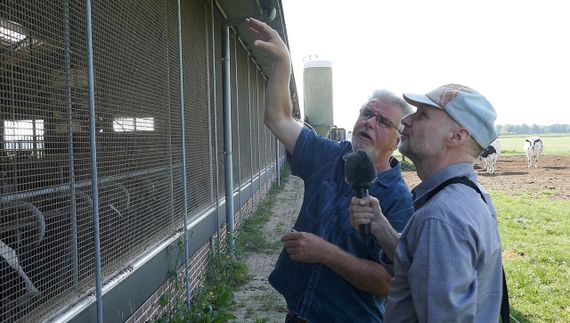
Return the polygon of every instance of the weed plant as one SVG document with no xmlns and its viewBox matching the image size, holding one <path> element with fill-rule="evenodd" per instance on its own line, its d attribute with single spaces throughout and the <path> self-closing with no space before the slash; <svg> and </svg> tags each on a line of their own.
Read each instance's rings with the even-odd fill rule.
<svg viewBox="0 0 570 323">
<path fill-rule="evenodd" d="M 225 248 L 215 248 L 208 257 L 208 265 L 202 286 L 192 291 L 190 306 L 189 309 L 183 300 L 184 288 L 183 278 L 177 275 L 176 266 L 168 272 L 168 279 L 173 285 L 173 291 L 162 294 L 159 303 L 164 310 L 162 315 L 153 320 L 158 323 L 177 323 L 181 322 L 198 323 L 214 323 L 231 321 L 237 319 L 231 312 L 231 306 L 234 296 L 233 292 L 236 288 L 245 284 L 252 278 L 248 272 L 244 257 L 245 252 L 252 251 L 260 252 L 270 250 L 272 247 L 265 237 L 263 231 L 263 226 L 271 216 L 271 207 L 274 202 L 275 194 L 282 190 L 287 181 L 291 171 L 288 166 L 283 168 L 280 180 L 280 186 L 274 183 L 267 197 L 258 206 L 253 215 L 245 220 L 236 232 L 236 247 L 233 253 Z M 177 264 L 183 253 L 183 242 L 179 239 L 174 264 Z M 259 323 L 266 322 L 266 318 L 261 318 L 254 321 Z M 171 256 L 174 250 L 169 250 Z"/>
</svg>

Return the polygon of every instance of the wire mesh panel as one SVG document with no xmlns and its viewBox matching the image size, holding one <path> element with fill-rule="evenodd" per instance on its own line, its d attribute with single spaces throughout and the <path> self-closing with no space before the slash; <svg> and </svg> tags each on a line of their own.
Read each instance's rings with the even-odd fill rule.
<svg viewBox="0 0 570 323">
<path fill-rule="evenodd" d="M 239 137 L 240 134 L 239 129 L 239 116 L 238 109 L 239 111 L 238 102 L 240 93 L 238 92 L 237 79 L 237 63 L 236 59 L 237 51 L 237 47 L 236 34 L 234 29 L 231 29 L 230 46 L 230 57 L 231 55 L 230 64 L 231 86 L 231 108 L 232 130 L 232 146 L 233 180 L 233 186 L 234 190 L 238 188 L 240 183 L 239 164 L 240 164 Z"/>
<path fill-rule="evenodd" d="M 172 123 L 176 123 L 177 109 L 172 103 L 172 93 L 166 91 L 176 89 L 168 83 L 169 77 L 176 74 L 178 65 L 170 65 L 169 56 L 176 57 L 177 49 L 175 4 L 171 3 L 168 8 L 163 8 L 163 3 L 152 1 L 138 1 L 134 3 L 119 1 L 98 1 L 93 3 L 93 46 L 96 96 L 95 101 L 97 140 L 97 158 L 100 186 L 99 198 L 102 266 L 105 273 L 112 273 L 125 263 L 125 258 L 136 254 L 165 235 L 164 231 L 173 228 L 172 222 L 175 209 L 173 192 L 174 178 L 180 175 L 180 167 L 174 156 L 179 155 L 177 147 L 172 145 Z"/>
<path fill-rule="evenodd" d="M 85 100 L 84 91 L 75 88 L 85 80 L 81 58 L 85 56 L 84 42 L 76 41 L 83 38 L 83 4 L 62 2 L 50 3 L 39 1 L 3 1 L 0 5 L 0 127 L 1 131 L 0 172 L 0 321 L 11 321 L 19 319 L 48 300 L 73 288 L 73 283 L 79 279 L 77 274 L 79 263 L 72 257 L 73 241 L 77 251 L 77 240 L 72 241 L 71 227 L 70 182 L 74 175 L 70 168 L 68 127 L 73 127 L 75 135 L 72 139 L 80 145 L 87 142 L 87 138 L 82 131 L 87 122 L 87 109 L 81 109 Z M 89 212 L 89 204 L 79 202 L 75 211 L 76 216 Z M 85 162 L 83 166 L 90 168 L 89 162 Z M 76 195 L 80 201 L 82 196 Z"/>
<path fill-rule="evenodd" d="M 203 3 L 199 1 L 182 1 L 182 33 L 184 62 L 183 66 L 185 91 L 185 129 L 186 133 L 189 207 L 191 214 L 196 214 L 213 204 L 212 188 L 214 184 L 211 163 L 213 162 L 210 156 L 212 144 L 209 139 L 211 125 L 210 110 L 208 106 L 208 47 L 208 21 Z"/>
<path fill-rule="evenodd" d="M 94 266 L 90 152 L 87 96 L 84 2 L 9 1 L 1 3 L 0 20 L 0 90 L 2 150 L 0 157 L 1 205 L 0 246 L 2 250 L 1 277 L 1 319 L 10 321 L 21 318 L 35 308 L 34 318 L 53 309 L 72 296 L 93 287 Z M 139 253 L 174 227 L 181 203 L 179 174 L 180 168 L 178 113 L 175 108 L 178 95 L 173 83 L 177 81 L 176 7 L 174 3 L 167 6 L 151 1 L 125 2 L 100 1 L 93 4 L 93 37 L 96 93 L 95 102 L 100 194 L 102 268 L 107 275 L 124 266 L 128 258 Z"/>
<path fill-rule="evenodd" d="M 254 176 L 259 173 L 260 166 L 259 163 L 259 134 L 258 111 L 257 107 L 258 103 L 257 90 L 257 71 L 254 65 L 251 62 L 249 65 L 249 83 L 250 109 L 250 123 L 252 138 L 252 170 Z"/>
<path fill-rule="evenodd" d="M 258 108 L 259 112 L 259 122 L 261 131 L 261 135 L 260 137 L 262 149 L 261 150 L 261 169 L 265 169 L 268 165 L 270 161 L 269 148 L 269 143 L 268 139 L 269 135 L 269 129 L 265 126 L 263 120 L 265 103 L 264 89 L 265 85 L 263 76 L 259 74 L 258 81 L 258 100 L 259 104 Z"/>
<path fill-rule="evenodd" d="M 145 0 L 127 1 L 113 0 L 92 2 L 96 143 L 91 147 L 89 121 L 85 6 L 83 0 L 42 1 L 38 0 L 2 0 L 0 7 L 0 321 L 38 321 L 95 288 L 95 266 L 91 151 L 96 151 L 98 172 L 101 260 L 104 281 L 111 278 L 147 249 L 181 227 L 184 197 L 188 199 L 190 215 L 197 215 L 225 196 L 222 67 L 222 16 L 211 4 L 201 1 L 182 1 L 182 40 L 184 88 L 180 89 L 177 3 Z M 264 81 L 242 47 L 232 38 L 231 46 L 232 132 L 234 187 L 247 182 L 271 161 L 271 135 L 262 120 Z M 182 187 L 181 123 L 185 123 L 188 190 L 184 195 Z M 185 99 L 184 107 L 180 106 L 181 90 Z M 181 107 L 185 111 L 185 120 L 181 120 Z"/>
<path fill-rule="evenodd" d="M 263 112 L 262 97 L 260 89 L 263 79 L 258 69 L 256 69 L 255 93 L 256 109 L 256 124 L 258 128 L 258 133 L 257 137 L 258 143 L 258 153 L 259 171 L 263 170 L 265 166 L 265 132 L 266 128 L 263 122 Z"/>
<path fill-rule="evenodd" d="M 217 163 L 217 174 L 218 172 L 217 185 L 218 199 L 221 199 L 225 196 L 224 175 L 225 170 L 224 165 L 224 146 L 223 123 L 223 98 L 222 47 L 223 18 L 218 10 L 214 10 L 213 20 L 214 38 L 214 53 L 212 62 L 215 72 L 213 75 L 215 79 L 213 80 L 216 94 L 214 99 L 215 103 L 215 112 L 212 116 L 216 119 L 215 121 L 214 138 L 216 142 L 216 148 L 215 156 Z"/>
<path fill-rule="evenodd" d="M 243 184 L 251 180 L 252 171 L 251 132 L 250 126 L 251 126 L 249 110 L 250 98 L 248 84 L 248 69 L 249 71 L 247 52 L 239 45 L 237 52 L 237 59 L 236 57 L 238 77 L 237 78 L 237 83 L 239 96 L 238 100 L 239 120 L 239 144 L 240 170 L 239 170 L 241 182 Z"/>
</svg>

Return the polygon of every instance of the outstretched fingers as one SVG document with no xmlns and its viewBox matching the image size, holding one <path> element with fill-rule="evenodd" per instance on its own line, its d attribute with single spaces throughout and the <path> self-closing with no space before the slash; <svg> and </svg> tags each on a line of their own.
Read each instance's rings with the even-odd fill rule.
<svg viewBox="0 0 570 323">
<path fill-rule="evenodd" d="M 253 18 L 246 18 L 245 22 L 248 26 L 250 31 L 261 39 L 264 40 L 268 40 L 272 38 L 272 33 L 274 30 L 265 23 L 260 21 Z"/>
<path fill-rule="evenodd" d="M 263 22 L 252 18 L 247 18 L 245 22 L 250 30 L 254 36 L 255 40 L 253 44 L 258 48 L 266 51 L 272 54 L 275 58 L 284 59 L 288 58 L 288 50 L 285 44 L 280 37 L 276 30 L 272 29 L 270 26 Z"/>
</svg>

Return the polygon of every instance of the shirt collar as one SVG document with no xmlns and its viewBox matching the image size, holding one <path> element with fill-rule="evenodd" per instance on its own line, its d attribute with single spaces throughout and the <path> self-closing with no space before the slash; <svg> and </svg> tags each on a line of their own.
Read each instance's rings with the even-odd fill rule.
<svg viewBox="0 0 570 323">
<path fill-rule="evenodd" d="M 446 180 L 453 177 L 462 176 L 466 176 L 475 182 L 477 181 L 476 174 L 473 167 L 473 163 L 459 163 L 450 165 L 440 170 L 433 174 L 427 179 L 423 181 L 412 190 L 414 200 L 421 197 L 442 183 Z"/>
</svg>

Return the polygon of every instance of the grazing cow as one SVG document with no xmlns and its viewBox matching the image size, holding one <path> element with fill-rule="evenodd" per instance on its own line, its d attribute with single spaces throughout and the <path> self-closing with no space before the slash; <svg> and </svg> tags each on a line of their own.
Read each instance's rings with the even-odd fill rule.
<svg viewBox="0 0 570 323">
<path fill-rule="evenodd" d="M 540 155 L 543 149 L 543 143 L 539 137 L 531 137 L 526 139 L 524 144 L 523 149 L 526 154 L 527 159 L 528 163 L 527 164 L 527 169 L 532 167 L 536 168 L 538 161 Z"/>
<path fill-rule="evenodd" d="M 486 171 L 491 174 L 495 173 L 495 170 L 496 162 L 501 152 L 500 144 L 499 143 L 498 139 L 494 141 L 485 149 L 480 158 L 484 163 Z"/>
</svg>

